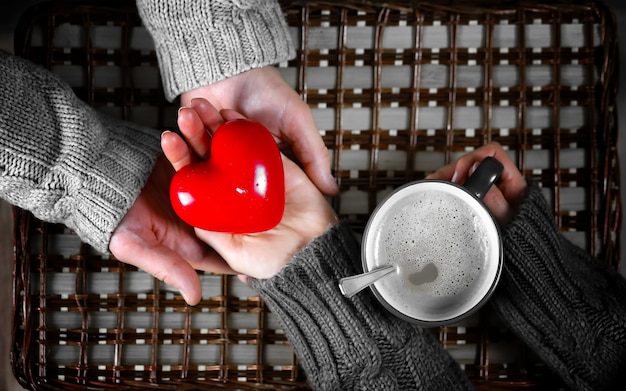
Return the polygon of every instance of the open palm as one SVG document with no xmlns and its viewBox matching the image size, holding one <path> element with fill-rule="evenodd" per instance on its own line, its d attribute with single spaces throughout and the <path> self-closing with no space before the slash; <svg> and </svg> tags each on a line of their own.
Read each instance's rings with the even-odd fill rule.
<svg viewBox="0 0 626 391">
<path fill-rule="evenodd" d="M 160 157 L 147 182 L 142 191 L 113 233 L 109 245 L 110 250 L 115 257 L 121 261 L 134 265 L 179 290 L 188 304 L 197 304 L 201 298 L 201 286 L 196 270 L 203 270 L 218 273 L 233 272 L 219 255 L 197 237 L 192 228 L 183 223 L 174 213 L 169 200 L 169 183 L 174 172 L 165 158 Z"/>
<path fill-rule="evenodd" d="M 285 210 L 281 222 L 274 228 L 265 232 L 250 234 L 234 234 L 213 232 L 197 229 L 195 231 L 199 238 L 206 242 L 222 256 L 236 273 L 257 278 L 268 278 L 277 273 L 291 258 L 294 254 L 311 240 L 320 235 L 332 224 L 337 221 L 336 215 L 322 194 L 299 167 L 283 155 L 286 198 Z M 166 156 L 176 170 L 197 160 L 203 160 L 209 157 L 211 135 L 225 121 L 243 117 L 240 113 L 230 110 L 219 111 L 204 99 L 193 99 L 188 108 L 180 109 L 178 123 L 185 140 L 173 133 L 165 134 L 162 139 L 162 146 Z"/>
</svg>

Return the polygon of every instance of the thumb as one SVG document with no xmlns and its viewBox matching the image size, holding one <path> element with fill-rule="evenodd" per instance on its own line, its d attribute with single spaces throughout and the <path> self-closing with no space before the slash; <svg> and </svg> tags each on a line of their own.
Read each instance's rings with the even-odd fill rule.
<svg viewBox="0 0 626 391">
<path fill-rule="evenodd" d="M 286 111 L 289 115 L 283 118 L 281 122 L 281 133 L 285 136 L 286 140 L 290 145 L 299 162 L 316 187 L 324 194 L 330 196 L 337 194 L 338 190 L 338 186 L 334 178 L 331 173 L 329 152 L 320 135 L 311 113 L 307 105 L 298 98 L 292 105 L 293 107 Z"/>
</svg>

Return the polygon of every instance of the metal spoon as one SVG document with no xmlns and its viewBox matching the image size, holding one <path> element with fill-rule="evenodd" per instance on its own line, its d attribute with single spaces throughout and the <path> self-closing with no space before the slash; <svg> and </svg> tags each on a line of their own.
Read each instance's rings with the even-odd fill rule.
<svg viewBox="0 0 626 391">
<path fill-rule="evenodd" d="M 341 293 L 345 296 L 349 298 L 385 276 L 396 270 L 396 265 L 386 265 L 361 274 L 340 279 L 339 286 Z"/>
</svg>

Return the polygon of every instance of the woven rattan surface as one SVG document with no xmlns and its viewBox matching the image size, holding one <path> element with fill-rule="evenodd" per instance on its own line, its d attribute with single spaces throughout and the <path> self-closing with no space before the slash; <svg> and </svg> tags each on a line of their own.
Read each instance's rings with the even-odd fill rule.
<svg viewBox="0 0 626 391">
<path fill-rule="evenodd" d="M 541 185 L 552 207 L 556 222 L 566 236 L 615 268 L 618 264 L 620 212 L 616 143 L 616 48 L 614 16 L 600 3 L 589 1 L 552 1 L 548 2 L 500 1 L 388 2 L 383 6 L 373 2 L 346 0 L 338 2 L 284 2 L 284 7 L 298 51 L 296 59 L 279 65 L 280 72 L 311 106 L 317 125 L 331 153 L 332 166 L 342 192 L 330 202 L 359 234 L 377 203 L 395 187 L 421 177 L 462 154 L 492 140 L 503 143 L 523 173 Z M 201 274 L 204 300 L 195 307 L 186 306 L 181 296 L 143 272 L 93 251 L 64 226 L 42 223 L 23 210 L 15 209 L 15 266 L 12 364 L 18 380 L 29 389 L 129 389 L 157 388 L 296 389 L 308 386 L 278 322 L 255 293 L 231 276 Z M 81 98 L 102 112 L 162 129 L 175 129 L 177 105 L 164 100 L 152 41 L 140 24 L 133 2 L 65 1 L 39 6 L 26 13 L 16 32 L 16 52 L 63 76 Z M 482 389 L 526 388 L 555 389 L 560 385 L 487 308 L 462 324 L 433 330 L 474 383 Z"/>
</svg>

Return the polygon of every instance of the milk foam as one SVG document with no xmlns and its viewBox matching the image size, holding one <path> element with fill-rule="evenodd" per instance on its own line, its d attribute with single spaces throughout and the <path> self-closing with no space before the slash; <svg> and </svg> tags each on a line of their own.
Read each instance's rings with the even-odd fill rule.
<svg viewBox="0 0 626 391">
<path fill-rule="evenodd" d="M 370 248 L 370 254 L 374 256 L 376 265 L 372 265 L 371 255 L 368 261 L 369 268 L 386 264 L 399 265 L 399 273 L 393 277 L 382 279 L 376 283 L 376 289 L 391 306 L 414 317 L 436 317 L 442 312 L 464 311 L 476 304 L 477 296 L 490 287 L 489 279 L 493 277 L 493 257 L 499 257 L 499 241 L 496 229 L 489 214 L 478 203 L 462 190 L 451 186 L 451 191 L 429 190 L 426 185 L 426 190 L 413 192 L 394 201 L 375 221 L 367 235 L 378 243 Z M 410 281 L 420 281 L 412 277 L 434 264 L 436 268 L 436 279 L 416 285 Z"/>
</svg>

